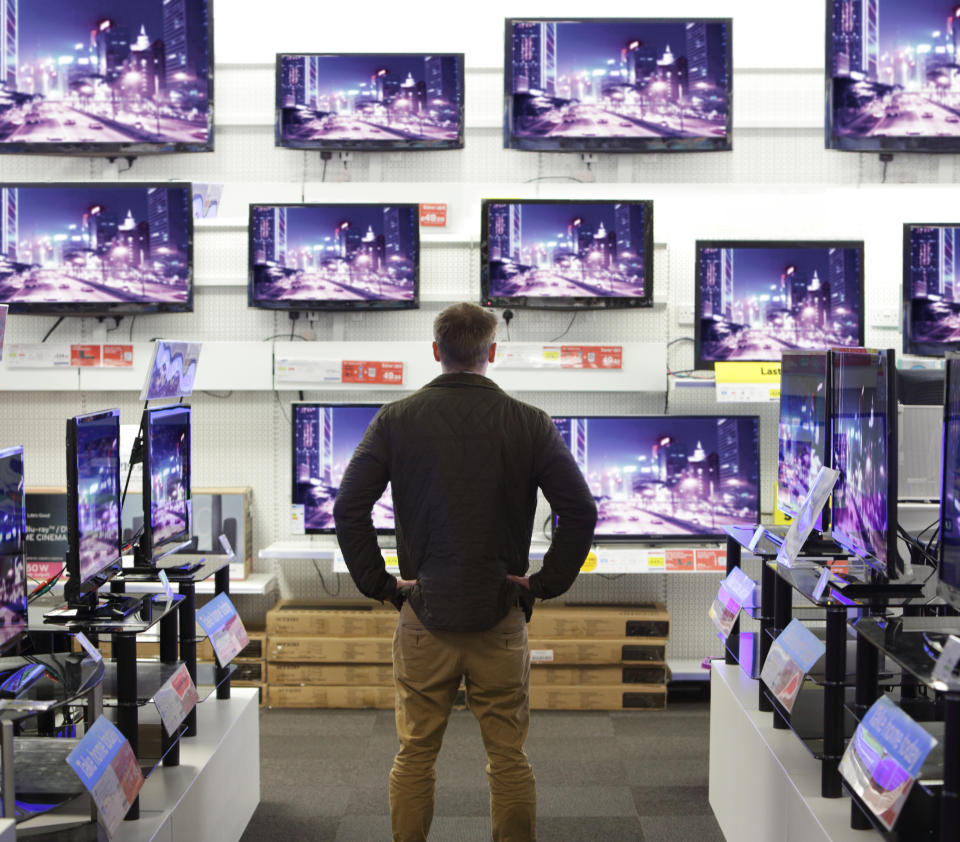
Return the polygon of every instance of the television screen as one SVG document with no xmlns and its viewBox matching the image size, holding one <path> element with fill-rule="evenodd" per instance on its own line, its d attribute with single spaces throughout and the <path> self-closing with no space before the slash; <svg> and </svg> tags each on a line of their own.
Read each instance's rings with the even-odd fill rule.
<svg viewBox="0 0 960 842">
<path fill-rule="evenodd" d="M 759 475 L 758 418 L 754 416 L 590 416 L 582 417 L 557 417 L 553 419 L 588 483 L 599 509 L 595 534 L 598 539 L 714 540 L 723 536 L 723 527 L 728 524 L 754 526 L 759 520 Z"/>
<path fill-rule="evenodd" d="M 832 405 L 833 467 L 840 473 L 832 497 L 833 539 L 849 552 L 876 564 L 892 578 L 899 567 L 896 543 L 897 523 L 897 431 L 896 370 L 893 350 L 867 351 L 860 349 L 832 350 Z"/>
<path fill-rule="evenodd" d="M 484 200 L 482 204 L 481 261 L 481 302 L 488 306 L 532 307 L 564 309 L 651 306 L 653 302 L 653 201 L 619 202 L 612 201 Z"/>
<path fill-rule="evenodd" d="M 73 588 L 83 585 L 120 560 L 120 498 L 119 409 L 79 416 L 67 421 L 68 564 L 67 571 Z"/>
<path fill-rule="evenodd" d="M 821 468 L 830 465 L 830 437 L 828 427 L 830 400 L 829 351 L 784 351 L 781 361 L 777 506 L 780 511 L 792 517 L 796 517 Z M 814 528 L 823 530 L 827 523 L 827 509 L 825 506 Z"/>
<path fill-rule="evenodd" d="M 464 54 L 345 53 L 341 54 L 278 54 L 276 61 L 276 145 L 297 148 L 352 150 L 443 149 L 463 148 L 464 114 Z"/>
<path fill-rule="evenodd" d="M 944 410 L 944 433 L 943 444 L 938 586 L 938 594 L 956 609 L 960 611 L 960 354 L 948 354 L 946 360 L 946 396 Z"/>
<path fill-rule="evenodd" d="M 732 27 L 731 19 L 607 19 L 572 20 L 550 19 L 507 19 L 505 35 L 505 104 L 504 145 L 509 148 L 540 151 L 714 151 L 731 149 Z"/>
<path fill-rule="evenodd" d="M 863 242 L 834 242 L 696 241 L 696 354 L 698 367 L 713 368 L 713 362 L 743 360 L 779 360 L 783 349 L 810 350 L 836 346 L 858 346 L 863 342 Z"/>
<path fill-rule="evenodd" d="M 418 207 L 413 204 L 301 204 L 297 205 L 251 205 L 249 224 L 249 271 L 248 304 L 255 307 L 292 310 L 411 309 L 419 307 L 419 244 Z"/>
<path fill-rule="evenodd" d="M 143 503 L 144 507 L 144 531 L 140 546 L 146 560 L 153 560 L 166 549 L 171 550 L 191 537 L 189 510 L 191 493 L 190 428 L 192 411 L 188 405 L 177 405 L 145 410 L 141 428 L 144 435 Z"/>
<path fill-rule="evenodd" d="M 12 313 L 79 315 L 87 316 L 192 311 L 192 222 L 189 184 L 163 182 L 151 184 L 9 184 L 0 186 L 3 243 L 0 255 L 0 303 L 8 303 Z"/>
<path fill-rule="evenodd" d="M 3 85 L 0 94 L 0 152 L 61 154 L 128 155 L 154 152 L 205 151 L 213 149 L 213 72 L 211 18 L 208 0 L 7 0 L 3 5 Z"/>
<path fill-rule="evenodd" d="M 17 446 L 0 450 L 0 651 L 12 643 L 27 627 L 27 600 L 24 543 L 26 533 L 23 447 Z"/>
<path fill-rule="evenodd" d="M 948 350 L 960 350 L 960 254 L 956 253 L 960 246 L 960 224 L 905 224 L 903 252 L 903 353 L 941 356 Z"/>
<path fill-rule="evenodd" d="M 295 506 L 303 506 L 303 520 L 307 534 L 334 534 L 333 506 L 343 474 L 355 450 L 380 406 L 306 403 L 293 403 L 293 470 L 292 501 Z M 373 523 L 378 532 L 392 532 L 394 528 L 394 512 L 391 488 L 389 484 L 373 510 Z"/>
<path fill-rule="evenodd" d="M 826 106 L 826 147 L 854 151 L 918 151 L 943 152 L 960 150 L 960 78 L 956 74 L 957 19 L 955 3 L 930 0 L 829 0 L 827 7 Z"/>
</svg>

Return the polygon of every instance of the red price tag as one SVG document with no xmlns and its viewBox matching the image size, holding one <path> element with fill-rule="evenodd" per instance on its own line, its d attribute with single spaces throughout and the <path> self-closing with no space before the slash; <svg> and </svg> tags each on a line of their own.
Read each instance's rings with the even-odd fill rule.
<svg viewBox="0 0 960 842">
<path fill-rule="evenodd" d="M 622 369 L 622 346 L 596 346 L 574 345 L 561 345 L 561 367 L 579 369 Z"/>
<path fill-rule="evenodd" d="M 424 227 L 445 227 L 447 220 L 447 205 L 444 203 L 435 203 L 431 204 L 420 204 L 419 208 L 420 212 L 420 225 Z"/>
<path fill-rule="evenodd" d="M 726 568 L 726 554 L 725 550 L 696 550 L 696 571 L 716 571 L 725 572 Z"/>
<path fill-rule="evenodd" d="M 695 568 L 695 563 L 694 550 L 666 550 L 665 570 L 669 571 L 693 571 Z"/>
<path fill-rule="evenodd" d="M 94 367 L 100 365 L 101 357 L 101 345 L 71 345 L 71 366 L 84 367 Z"/>
<path fill-rule="evenodd" d="M 342 361 L 341 378 L 342 383 L 376 384 L 399 385 L 403 384 L 403 363 L 389 361 Z"/>
<path fill-rule="evenodd" d="M 120 344 L 107 344 L 102 346 L 102 365 L 113 367 L 133 367 L 133 346 Z"/>
</svg>

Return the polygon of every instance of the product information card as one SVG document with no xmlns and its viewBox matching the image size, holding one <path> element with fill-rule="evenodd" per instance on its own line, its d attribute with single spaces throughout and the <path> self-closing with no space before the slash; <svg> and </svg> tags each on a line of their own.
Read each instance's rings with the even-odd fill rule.
<svg viewBox="0 0 960 842">
<path fill-rule="evenodd" d="M 249 637 L 235 608 L 226 593 L 222 593 L 197 610 L 197 620 L 209 638 L 219 664 L 224 668 L 249 642 Z"/>
<path fill-rule="evenodd" d="M 797 619 L 793 619 L 787 627 L 774 641 L 768 653 L 761 672 L 761 680 L 776 696 L 788 713 L 792 711 L 805 676 L 825 653 L 825 645 Z"/>
<path fill-rule="evenodd" d="M 172 736 L 175 731 L 199 701 L 199 695 L 185 663 L 174 674 L 154 695 L 154 700 L 167 734 Z"/>
<path fill-rule="evenodd" d="M 709 610 L 708 615 L 723 638 L 728 637 L 741 609 L 745 605 L 749 607 L 753 606 L 756 583 L 745 574 L 738 566 L 724 579 L 719 588 L 718 594 Z"/>
<path fill-rule="evenodd" d="M 144 779 L 135 755 L 130 745 L 117 728 L 101 715 L 84 737 L 68 756 L 66 761 L 76 773 L 85 787 L 90 793 L 100 813 L 103 825 L 108 835 L 112 836 L 119 827 L 143 784 Z"/>
</svg>

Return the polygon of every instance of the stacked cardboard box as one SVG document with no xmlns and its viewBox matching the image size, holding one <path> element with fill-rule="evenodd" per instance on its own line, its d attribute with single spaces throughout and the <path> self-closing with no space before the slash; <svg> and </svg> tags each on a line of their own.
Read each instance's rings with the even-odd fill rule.
<svg viewBox="0 0 960 842">
<path fill-rule="evenodd" d="M 266 656 L 266 633 L 262 630 L 253 630 L 247 629 L 250 641 L 246 647 L 238 653 L 231 663 L 236 668 L 231 677 L 231 684 L 238 686 L 258 687 L 260 694 L 260 703 L 262 707 L 266 702 L 266 695 L 265 691 L 267 667 Z"/>
<path fill-rule="evenodd" d="M 669 633 L 669 615 L 662 604 L 610 606 L 538 605 L 528 626 L 531 654 L 531 706 L 535 709 L 661 709 L 665 707 L 667 674 L 665 649 Z"/>
</svg>

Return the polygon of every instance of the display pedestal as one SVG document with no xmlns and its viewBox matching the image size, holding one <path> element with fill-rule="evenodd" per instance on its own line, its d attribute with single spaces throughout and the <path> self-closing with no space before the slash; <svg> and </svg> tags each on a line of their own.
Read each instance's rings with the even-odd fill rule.
<svg viewBox="0 0 960 842">
<path fill-rule="evenodd" d="M 850 828 L 850 798 L 821 798 L 821 764 L 805 749 L 792 732 L 774 728 L 770 714 L 758 711 L 758 682 L 745 676 L 740 667 L 713 660 L 711 674 L 709 780 L 709 802 L 726 839 L 742 842 L 863 842 L 865 834 Z"/>
</svg>

